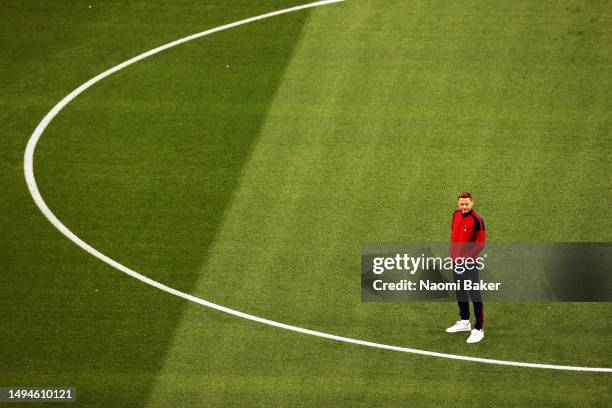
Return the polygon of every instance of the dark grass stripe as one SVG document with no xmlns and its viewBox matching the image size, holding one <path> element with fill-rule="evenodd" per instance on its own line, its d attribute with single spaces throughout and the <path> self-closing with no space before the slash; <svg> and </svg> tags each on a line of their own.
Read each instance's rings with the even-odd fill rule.
<svg viewBox="0 0 612 408">
<path fill-rule="evenodd" d="M 48 385 L 69 384 L 78 388 L 80 404 L 91 406 L 139 406 L 147 397 L 181 317 L 185 302 L 144 286 L 98 262 L 59 235 L 36 210 L 25 188 L 21 172 L 21 157 L 28 135 L 47 110 L 65 94 L 95 74 L 142 51 L 204 29 L 304 2 L 296 1 L 220 2 L 216 3 L 187 2 L 157 7 L 143 3 L 104 3 L 88 8 L 85 2 L 50 5 L 42 2 L 9 4 L 6 31 L 16 31 L 5 55 L 3 87 L 12 98 L 4 101 L 2 185 L 6 196 L 1 217 L 3 236 L 2 252 L 1 297 L 0 353 L 2 385 Z M 231 30 L 165 52 L 101 82 L 67 107 L 43 136 L 34 162 L 40 188 L 52 210 L 75 232 L 105 253 L 135 269 L 188 292 L 195 282 L 242 170 L 308 15 L 307 11 Z"/>
</svg>

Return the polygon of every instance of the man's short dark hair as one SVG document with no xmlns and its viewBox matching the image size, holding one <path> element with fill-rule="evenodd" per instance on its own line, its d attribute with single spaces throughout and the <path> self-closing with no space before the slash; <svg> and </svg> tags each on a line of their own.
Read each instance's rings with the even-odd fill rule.
<svg viewBox="0 0 612 408">
<path fill-rule="evenodd" d="M 472 194 L 469 192 L 461 192 L 458 197 L 458 199 L 465 198 L 470 198 L 468 199 L 472 200 Z"/>
</svg>

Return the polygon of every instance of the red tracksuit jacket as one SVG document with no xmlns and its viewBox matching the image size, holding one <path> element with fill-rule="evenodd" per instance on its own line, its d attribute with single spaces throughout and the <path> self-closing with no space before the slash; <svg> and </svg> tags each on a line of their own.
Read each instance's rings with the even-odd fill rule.
<svg viewBox="0 0 612 408">
<path fill-rule="evenodd" d="M 467 257 L 476 258 L 480 255 L 480 251 L 484 248 L 486 237 L 484 221 L 480 215 L 473 210 L 463 214 L 460 210 L 456 210 L 453 214 L 451 226 L 451 257 L 454 259 L 461 257 Z"/>
</svg>

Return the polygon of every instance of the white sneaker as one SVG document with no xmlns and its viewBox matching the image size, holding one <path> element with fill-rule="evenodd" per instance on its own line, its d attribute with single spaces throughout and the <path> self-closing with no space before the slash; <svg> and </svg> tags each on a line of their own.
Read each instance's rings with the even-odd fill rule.
<svg viewBox="0 0 612 408">
<path fill-rule="evenodd" d="M 476 343 L 481 341 L 484 337 L 484 332 L 481 328 L 481 330 L 473 329 L 469 337 L 466 341 L 468 343 Z"/>
<path fill-rule="evenodd" d="M 471 326 L 469 320 L 459 320 L 453 326 L 446 329 L 446 333 L 451 333 L 466 332 L 471 330 Z"/>
</svg>

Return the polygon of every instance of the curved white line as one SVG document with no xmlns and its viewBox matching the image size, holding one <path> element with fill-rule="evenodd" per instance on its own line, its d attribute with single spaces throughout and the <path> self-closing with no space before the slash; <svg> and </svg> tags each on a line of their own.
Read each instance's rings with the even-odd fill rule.
<svg viewBox="0 0 612 408">
<path fill-rule="evenodd" d="M 466 356 L 442 353 L 396 346 L 345 337 L 299 327 L 255 316 L 219 305 L 180 291 L 144 276 L 103 254 L 85 242 L 66 227 L 53 213 L 46 204 L 40 193 L 34 176 L 33 159 L 36 146 L 45 129 L 58 113 L 70 102 L 90 87 L 101 80 L 124 68 L 148 57 L 170 48 L 207 35 L 259 20 L 304 9 L 341 2 L 345 0 L 326 0 L 306 4 L 260 15 L 221 26 L 185 37 L 161 46 L 139 55 L 107 70 L 84 83 L 65 97 L 52 108 L 37 126 L 28 142 L 24 156 L 24 173 L 28 188 L 34 201 L 46 218 L 63 234 L 81 248 L 100 260 L 117 269 L 149 285 L 176 296 L 207 307 L 245 319 L 291 331 L 342 342 L 377 348 L 421 355 L 474 362 L 512 366 L 573 371 L 604 372 L 612 372 L 612 368 L 598 368 L 518 362 Z"/>
</svg>

